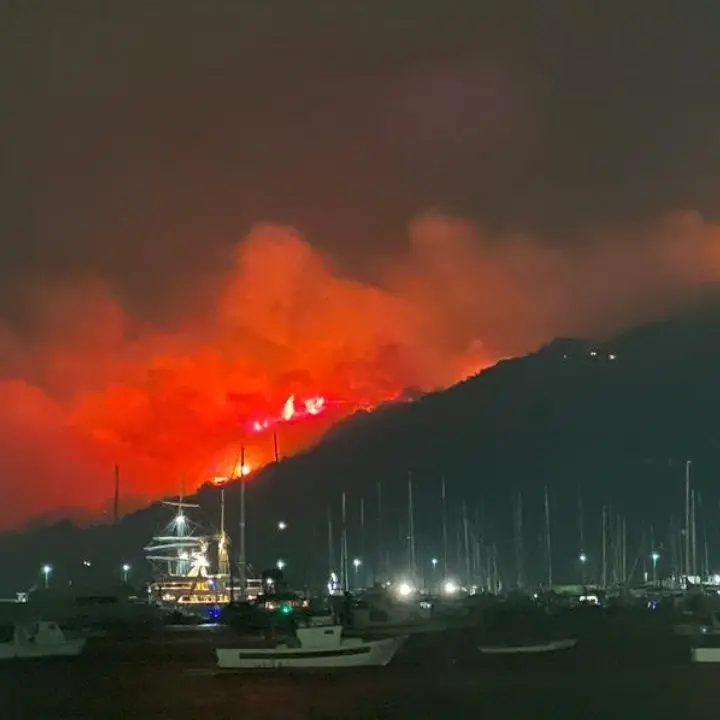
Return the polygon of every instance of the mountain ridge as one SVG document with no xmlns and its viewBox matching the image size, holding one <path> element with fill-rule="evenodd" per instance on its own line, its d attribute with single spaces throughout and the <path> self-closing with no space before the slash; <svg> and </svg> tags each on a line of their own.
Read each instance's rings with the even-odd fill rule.
<svg viewBox="0 0 720 720">
<path fill-rule="evenodd" d="M 669 513 L 680 516 L 682 465 L 690 457 L 698 471 L 698 491 L 713 499 L 713 480 L 720 471 L 720 439 L 715 429 L 720 391 L 713 377 L 720 362 L 720 306 L 698 314 L 682 314 L 640 326 L 600 342 L 562 337 L 525 356 L 508 359 L 444 391 L 431 392 L 412 402 L 394 403 L 336 426 L 313 448 L 260 471 L 248 486 L 248 547 L 256 565 L 268 566 L 278 554 L 290 556 L 289 565 L 310 582 L 329 564 L 326 519 L 330 504 L 337 532 L 341 491 L 348 492 L 351 517 L 349 526 L 355 553 L 370 542 L 377 523 L 377 487 L 381 484 L 386 540 L 396 558 L 404 554 L 407 480 L 411 474 L 416 486 L 416 525 L 426 552 L 438 552 L 439 478 L 446 477 L 454 533 L 461 499 L 480 508 L 484 532 L 495 537 L 509 567 L 512 524 L 511 507 L 513 494 L 521 490 L 528 498 L 527 538 L 541 533 L 540 493 L 546 484 L 553 492 L 554 531 L 560 547 L 576 545 L 577 487 L 583 488 L 593 548 L 597 548 L 600 506 L 611 502 L 630 518 L 662 524 Z M 0 554 L 10 560 L 6 575 L 22 587 L 30 582 L 44 561 L 64 566 L 83 561 L 83 553 L 112 568 L 129 561 L 142 574 L 141 548 L 168 516 L 167 510 L 157 503 L 125 517 L 117 529 L 106 525 L 80 529 L 68 522 L 0 536 Z M 196 496 L 204 522 L 217 524 L 217 490 L 203 486 Z M 232 533 L 238 522 L 238 486 L 226 490 L 228 526 Z M 564 548 L 557 572 L 572 575 L 573 553 Z M 363 498 L 365 533 L 359 541 L 359 497 Z M 281 538 L 275 527 L 279 518 L 289 522 L 288 534 Z M 709 543 L 720 550 L 720 539 L 712 526 Z"/>
</svg>

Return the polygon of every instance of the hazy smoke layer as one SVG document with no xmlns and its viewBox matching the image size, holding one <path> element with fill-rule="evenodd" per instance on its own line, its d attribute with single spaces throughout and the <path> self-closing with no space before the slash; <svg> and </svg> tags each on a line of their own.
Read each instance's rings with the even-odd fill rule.
<svg viewBox="0 0 720 720">
<path fill-rule="evenodd" d="M 444 387 L 507 355 L 528 351 L 556 336 L 608 332 L 685 303 L 703 283 L 720 279 L 718 230 L 690 213 L 670 217 L 641 231 L 606 234 L 561 251 L 530 237 L 489 237 L 469 223 L 433 214 L 412 223 L 408 256 L 380 263 L 375 287 L 341 275 L 291 228 L 260 225 L 239 243 L 223 277 L 214 279 L 213 312 L 191 315 L 171 331 L 148 327 L 141 318 L 129 317 L 109 287 L 101 281 L 43 291 L 37 298 L 38 331 L 31 340 L 0 330 L 0 474 L 3 496 L 0 525 L 9 525 L 56 507 L 100 507 L 112 493 L 112 465 L 121 463 L 125 493 L 138 497 L 173 491 L 182 472 L 191 486 L 231 464 L 250 420 L 278 415 L 288 395 L 327 397 L 327 412 L 280 432 L 282 451 L 290 452 L 316 439 L 332 420 L 399 394 L 405 387 Z M 259 465 L 272 457 L 272 439 L 261 435 L 247 439 L 249 463 Z"/>
</svg>

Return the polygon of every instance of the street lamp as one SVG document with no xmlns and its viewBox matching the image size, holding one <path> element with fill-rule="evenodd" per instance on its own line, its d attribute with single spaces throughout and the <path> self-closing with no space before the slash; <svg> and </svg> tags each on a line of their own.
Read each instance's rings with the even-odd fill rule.
<svg viewBox="0 0 720 720">
<path fill-rule="evenodd" d="M 287 523 L 283 521 L 279 521 L 277 524 L 277 529 L 280 531 L 287 529 Z"/>
<path fill-rule="evenodd" d="M 123 582 L 127 583 L 128 579 L 128 575 L 131 569 L 130 565 L 126 563 L 127 564 L 123 564 L 122 568 L 123 578 Z"/>
<path fill-rule="evenodd" d="M 651 555 L 653 571 L 653 584 L 657 584 L 657 564 L 660 558 L 660 554 L 656 551 L 652 551 Z"/>
<path fill-rule="evenodd" d="M 585 567 L 588 558 L 585 552 L 581 551 L 579 555 L 579 560 L 581 567 L 581 583 L 584 585 L 586 581 Z"/>
<path fill-rule="evenodd" d="M 286 562 L 282 559 L 278 559 L 276 565 L 277 569 L 282 571 L 286 566 Z"/>
<path fill-rule="evenodd" d="M 46 590 L 49 586 L 49 578 L 52 572 L 52 565 L 47 564 L 42 567 L 42 572 L 44 576 L 44 582 Z"/>
</svg>

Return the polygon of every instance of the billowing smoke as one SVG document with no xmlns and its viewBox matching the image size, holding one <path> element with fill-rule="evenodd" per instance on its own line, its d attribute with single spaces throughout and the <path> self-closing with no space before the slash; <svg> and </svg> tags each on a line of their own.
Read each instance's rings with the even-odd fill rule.
<svg viewBox="0 0 720 720">
<path fill-rule="evenodd" d="M 21 337 L 7 329 L 0 333 L 0 403 L 0 475 L 3 491 L 0 524 L 6 526 L 58 507 L 103 507 L 112 493 L 113 464 L 122 465 L 124 495 L 145 498 L 176 491 L 183 476 L 188 490 L 215 474 L 232 470 L 240 442 L 246 443 L 248 464 L 258 466 L 273 458 L 272 432 L 253 432 L 253 423 L 284 422 L 278 434 L 282 453 L 289 453 L 316 440 L 334 420 L 412 391 L 447 386 L 503 357 L 528 351 L 558 335 L 582 335 L 608 332 L 662 313 L 688 300 L 700 285 L 720 279 L 720 245 L 717 229 L 691 213 L 671 217 L 641 231 L 608 233 L 562 249 L 530 236 L 491 237 L 470 223 L 437 215 L 423 216 L 411 224 L 408 254 L 379 263 L 374 286 L 342 275 L 292 229 L 269 225 L 256 226 L 237 246 L 222 277 L 197 281 L 212 289 L 212 302 L 169 329 L 152 327 L 125 310 L 110 286 L 98 281 L 36 292 L 36 333 Z M 281 413 L 291 395 L 293 408 L 307 408 L 305 416 L 288 423 Z"/>
</svg>

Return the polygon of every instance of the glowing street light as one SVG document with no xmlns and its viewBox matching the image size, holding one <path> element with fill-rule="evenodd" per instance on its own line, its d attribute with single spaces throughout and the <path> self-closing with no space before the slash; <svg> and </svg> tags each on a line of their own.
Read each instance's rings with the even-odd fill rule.
<svg viewBox="0 0 720 720">
<path fill-rule="evenodd" d="M 280 531 L 282 531 L 287 529 L 287 523 L 283 521 L 279 521 L 277 524 L 277 529 Z"/>
<path fill-rule="evenodd" d="M 286 566 L 286 562 L 282 559 L 278 559 L 276 563 L 276 566 L 278 570 L 283 570 Z"/>
<path fill-rule="evenodd" d="M 353 561 L 353 565 L 355 570 L 355 574 L 357 578 L 357 576 L 362 563 L 361 559 L 357 558 L 356 557 Z"/>
<path fill-rule="evenodd" d="M 584 565 L 587 561 L 587 555 L 583 552 L 581 552 L 579 556 L 579 559 L 580 563 Z"/>
<path fill-rule="evenodd" d="M 128 575 L 131 569 L 130 565 L 126 563 L 127 564 L 123 564 L 122 569 L 123 582 L 127 583 L 128 579 Z"/>
<path fill-rule="evenodd" d="M 49 578 L 52 572 L 52 565 L 47 564 L 42 567 L 42 572 L 44 576 L 44 582 L 46 590 L 49 586 Z"/>
<path fill-rule="evenodd" d="M 656 551 L 653 551 L 651 554 L 652 565 L 653 569 L 653 584 L 657 584 L 657 564 L 660 558 L 660 554 Z"/>
</svg>

